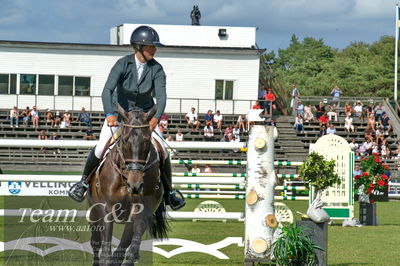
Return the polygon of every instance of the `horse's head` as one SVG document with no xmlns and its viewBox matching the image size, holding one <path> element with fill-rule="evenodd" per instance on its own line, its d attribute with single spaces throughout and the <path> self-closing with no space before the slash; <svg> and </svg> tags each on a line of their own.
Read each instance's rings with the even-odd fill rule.
<svg viewBox="0 0 400 266">
<path fill-rule="evenodd" d="M 124 170 L 128 172 L 127 178 L 128 190 L 131 194 L 137 194 L 141 192 L 143 188 L 143 179 L 146 162 L 150 151 L 151 143 L 151 132 L 149 126 L 149 122 L 156 112 L 156 105 L 149 112 L 145 113 L 139 110 L 135 109 L 127 113 L 123 108 L 118 105 L 118 112 L 122 117 L 123 120 L 121 136 L 119 147 L 122 153 L 125 166 Z"/>
</svg>

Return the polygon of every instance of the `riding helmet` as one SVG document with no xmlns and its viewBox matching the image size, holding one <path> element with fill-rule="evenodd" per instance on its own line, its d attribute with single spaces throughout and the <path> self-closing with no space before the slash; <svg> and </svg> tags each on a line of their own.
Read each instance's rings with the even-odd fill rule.
<svg viewBox="0 0 400 266">
<path fill-rule="evenodd" d="M 159 47 L 164 46 L 160 41 L 158 33 L 151 27 L 149 26 L 139 26 L 139 27 L 135 29 L 132 33 L 130 41 L 133 46 L 133 44 L 140 45 L 153 45 Z"/>
</svg>

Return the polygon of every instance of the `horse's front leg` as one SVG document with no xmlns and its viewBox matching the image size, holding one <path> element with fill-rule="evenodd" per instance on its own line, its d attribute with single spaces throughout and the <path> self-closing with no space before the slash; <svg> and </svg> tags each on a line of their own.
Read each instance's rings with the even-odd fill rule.
<svg viewBox="0 0 400 266">
<path fill-rule="evenodd" d="M 101 246 L 101 233 L 99 230 L 99 223 L 92 223 L 90 224 L 91 234 L 91 241 L 90 241 L 93 251 L 93 266 L 99 266 L 99 254 Z"/>
<path fill-rule="evenodd" d="M 131 243 L 133 235 L 133 223 L 131 222 L 126 222 L 125 224 L 124 231 L 122 235 L 121 240 L 118 246 L 113 253 L 113 257 L 112 266 L 120 266 L 122 263 L 125 257 L 125 253 L 127 248 L 128 248 Z"/>
<path fill-rule="evenodd" d="M 130 244 L 129 248 L 126 254 L 126 260 L 124 264 L 121 265 L 125 266 L 130 266 L 134 264 L 135 262 L 139 260 L 139 251 L 142 237 L 147 228 L 148 224 L 148 218 L 144 215 L 139 215 L 138 217 L 134 219 L 133 228 L 133 237 Z"/>
<path fill-rule="evenodd" d="M 104 219 L 102 224 L 104 229 L 101 233 L 101 237 L 102 241 L 100 257 L 100 265 L 103 266 L 107 266 L 111 265 L 112 261 L 112 255 L 111 246 L 112 242 L 113 222 L 111 221 L 105 221 Z"/>
</svg>

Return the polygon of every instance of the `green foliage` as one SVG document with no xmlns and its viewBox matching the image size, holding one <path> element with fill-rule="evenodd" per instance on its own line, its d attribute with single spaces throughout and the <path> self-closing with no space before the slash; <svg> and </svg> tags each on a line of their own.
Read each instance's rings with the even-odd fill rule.
<svg viewBox="0 0 400 266">
<path fill-rule="evenodd" d="M 296 224 L 290 224 L 282 228 L 282 233 L 274 243 L 273 246 L 273 253 L 277 263 L 280 265 L 304 265 L 303 262 L 307 265 L 313 265 L 316 259 L 315 249 L 323 250 L 321 248 L 315 245 L 307 235 L 306 235 L 301 227 L 297 227 Z"/>
<path fill-rule="evenodd" d="M 285 49 L 279 49 L 277 55 L 270 53 L 266 54 L 260 64 L 267 64 L 270 70 L 273 75 L 266 76 L 264 71 L 260 71 L 260 82 L 261 86 L 268 84 L 281 95 L 290 93 L 292 83 L 296 84 L 300 91 L 301 95 L 307 96 L 329 95 L 333 87 L 337 84 L 343 90 L 343 96 L 369 96 L 392 97 L 393 93 L 394 67 L 394 38 L 391 36 L 383 36 L 378 41 L 371 44 L 367 44 L 362 42 L 354 42 L 342 50 L 338 50 L 325 45 L 323 40 L 307 37 L 302 41 L 293 35 L 289 46 Z M 290 97 L 286 97 L 285 101 L 290 101 Z M 273 86 L 278 83 L 280 86 Z M 283 102 L 282 106 L 286 106 Z"/>
<path fill-rule="evenodd" d="M 323 156 L 313 151 L 303 162 L 299 170 L 299 178 L 300 178 L 309 183 L 305 183 L 307 187 L 310 185 L 314 186 L 318 190 L 323 190 L 335 184 L 340 184 L 341 180 L 335 170 L 335 160 L 331 160 L 329 161 L 325 160 Z"/>
</svg>

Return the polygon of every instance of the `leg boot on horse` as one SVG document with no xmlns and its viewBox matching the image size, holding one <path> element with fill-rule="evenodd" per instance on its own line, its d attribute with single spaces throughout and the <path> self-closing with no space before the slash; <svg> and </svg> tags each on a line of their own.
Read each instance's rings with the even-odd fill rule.
<svg viewBox="0 0 400 266">
<path fill-rule="evenodd" d="M 89 154 L 84 168 L 81 181 L 80 181 L 72 186 L 69 191 L 68 194 L 71 198 L 78 202 L 82 202 L 85 198 L 85 194 L 89 186 L 91 175 L 94 169 L 98 166 L 99 162 L 99 160 L 95 155 L 95 149 L 93 148 Z"/>
<path fill-rule="evenodd" d="M 164 198 L 166 203 L 170 206 L 172 210 L 177 210 L 185 206 L 186 203 L 184 198 L 180 191 L 172 188 L 172 168 L 169 154 L 168 156 L 160 166 L 161 178 L 164 190 Z"/>
</svg>

